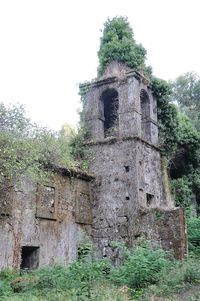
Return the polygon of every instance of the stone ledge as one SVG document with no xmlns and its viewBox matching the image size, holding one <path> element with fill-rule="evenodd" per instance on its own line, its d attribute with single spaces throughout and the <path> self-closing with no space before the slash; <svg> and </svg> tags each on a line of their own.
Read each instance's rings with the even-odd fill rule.
<svg viewBox="0 0 200 301">
<path fill-rule="evenodd" d="M 109 137 L 102 139 L 104 140 L 99 140 L 93 141 L 91 140 L 86 142 L 85 145 L 91 146 L 92 145 L 98 145 L 109 144 L 113 144 L 117 142 L 128 141 L 135 140 L 140 141 L 145 144 L 159 151 L 161 151 L 160 150 L 159 146 L 152 144 L 147 141 L 143 140 L 141 137 L 137 136 L 129 136 L 125 137 Z"/>
</svg>

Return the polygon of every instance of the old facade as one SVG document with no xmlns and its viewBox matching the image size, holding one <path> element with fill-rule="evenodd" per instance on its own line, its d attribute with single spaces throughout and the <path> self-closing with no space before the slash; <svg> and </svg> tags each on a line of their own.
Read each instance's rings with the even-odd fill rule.
<svg viewBox="0 0 200 301">
<path fill-rule="evenodd" d="M 84 230 L 89 236 L 91 233 L 92 215 L 91 208 L 91 201 L 89 183 L 92 178 L 84 174 L 72 174 L 67 170 L 61 169 L 54 177 L 49 185 L 38 185 L 26 179 L 23 180 L 9 191 L 9 193 L 1 194 L 0 219 L 0 269 L 9 268 L 37 268 L 35 267 L 56 264 L 65 264 L 76 258 L 77 254 L 78 244 Z"/>
</svg>

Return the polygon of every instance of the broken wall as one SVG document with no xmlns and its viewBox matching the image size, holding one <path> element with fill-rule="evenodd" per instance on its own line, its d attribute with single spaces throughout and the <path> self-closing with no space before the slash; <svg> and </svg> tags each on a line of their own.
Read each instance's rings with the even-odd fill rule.
<svg viewBox="0 0 200 301">
<path fill-rule="evenodd" d="M 67 176 L 57 174 L 47 185 L 38 185 L 27 179 L 23 179 L 20 183 L 13 188 L 9 195 L 9 212 L 1 210 L 0 219 L 0 269 L 7 268 L 20 268 L 24 264 L 28 266 L 32 260 L 32 267 L 42 266 L 54 264 L 65 264 L 76 258 L 78 245 L 83 231 L 86 231 L 90 236 L 91 230 L 92 217 L 91 206 L 91 198 L 89 185 L 90 177 L 86 178 Z"/>
<path fill-rule="evenodd" d="M 188 253 L 187 235 L 187 231 L 185 219 L 185 214 L 183 208 L 175 208 L 168 210 L 163 210 L 158 208 L 156 209 L 144 210 L 144 209 L 138 212 L 138 219 L 133 228 L 137 228 L 138 234 L 137 238 L 142 237 L 154 241 L 164 249 L 164 250 L 169 251 L 172 256 L 177 259 L 182 259 L 186 257 Z"/>
</svg>

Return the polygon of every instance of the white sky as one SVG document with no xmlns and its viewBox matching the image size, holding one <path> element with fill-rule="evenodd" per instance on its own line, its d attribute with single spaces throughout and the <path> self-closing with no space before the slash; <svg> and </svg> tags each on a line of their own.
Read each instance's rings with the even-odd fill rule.
<svg viewBox="0 0 200 301">
<path fill-rule="evenodd" d="M 25 105 L 27 111 L 32 120 L 55 129 L 59 130 L 62 124 L 66 122 L 72 125 L 76 124 L 78 120 L 77 108 L 79 107 L 78 83 L 95 78 L 98 63 L 97 54 L 99 47 L 100 30 L 108 17 L 112 18 L 117 15 L 127 15 L 132 26 L 136 41 L 142 44 L 147 50 L 148 64 L 152 66 L 155 75 L 165 79 L 173 79 L 184 72 L 194 71 L 200 74 L 200 0 L 83 0 L 0 0 L 0 101 L 6 104 L 17 102 Z"/>
</svg>

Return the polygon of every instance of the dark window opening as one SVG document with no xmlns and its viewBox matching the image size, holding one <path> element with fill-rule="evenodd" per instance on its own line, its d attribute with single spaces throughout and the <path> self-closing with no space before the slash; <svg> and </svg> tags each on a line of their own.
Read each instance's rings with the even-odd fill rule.
<svg viewBox="0 0 200 301">
<path fill-rule="evenodd" d="M 39 264 L 39 247 L 31 246 L 24 246 L 22 247 L 21 258 L 21 264 L 20 268 L 23 269 L 33 269 L 38 268 Z"/>
<path fill-rule="evenodd" d="M 125 167 L 125 171 L 128 172 L 130 171 L 130 167 L 128 166 L 123 166 Z"/>
<path fill-rule="evenodd" d="M 141 90 L 140 94 L 141 112 L 141 124 L 142 136 L 145 140 L 149 140 L 150 138 L 150 127 L 149 123 L 150 117 L 150 100 L 148 95 L 146 91 L 145 90 Z"/>
<path fill-rule="evenodd" d="M 104 91 L 102 95 L 102 99 L 104 110 L 104 137 L 118 136 L 119 124 L 119 117 L 118 113 L 119 109 L 119 105 L 118 92 L 114 89 L 109 89 L 105 91 Z"/>
<path fill-rule="evenodd" d="M 146 196 L 146 204 L 148 207 L 152 205 L 154 199 L 154 195 L 147 193 Z"/>
<path fill-rule="evenodd" d="M 137 234 L 135 234 L 134 237 L 136 239 L 142 238 L 140 237 L 142 236 L 141 233 Z"/>
</svg>

